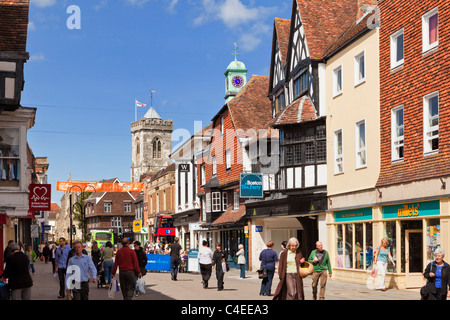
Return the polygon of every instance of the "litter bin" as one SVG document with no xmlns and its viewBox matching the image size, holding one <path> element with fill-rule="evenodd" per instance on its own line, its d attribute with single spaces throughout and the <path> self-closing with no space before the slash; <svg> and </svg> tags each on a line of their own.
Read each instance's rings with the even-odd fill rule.
<svg viewBox="0 0 450 320">
<path fill-rule="evenodd" d="M 187 272 L 194 272 L 198 273 L 199 271 L 198 252 L 199 251 L 195 249 L 191 249 L 188 253 L 187 264 Z"/>
</svg>

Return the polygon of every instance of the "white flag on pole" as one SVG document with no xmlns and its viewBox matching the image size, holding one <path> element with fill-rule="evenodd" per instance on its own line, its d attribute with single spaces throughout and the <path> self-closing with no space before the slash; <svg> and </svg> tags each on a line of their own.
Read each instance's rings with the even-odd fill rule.
<svg viewBox="0 0 450 320">
<path fill-rule="evenodd" d="M 136 106 L 140 107 L 144 107 L 147 105 L 145 104 L 140 102 L 136 100 L 135 101 Z"/>
</svg>

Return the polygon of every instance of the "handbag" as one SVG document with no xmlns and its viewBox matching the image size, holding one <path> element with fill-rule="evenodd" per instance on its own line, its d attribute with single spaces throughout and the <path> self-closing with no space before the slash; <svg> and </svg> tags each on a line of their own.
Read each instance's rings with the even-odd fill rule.
<svg viewBox="0 0 450 320">
<path fill-rule="evenodd" d="M 265 252 L 265 257 L 264 261 L 265 263 L 263 268 L 257 270 L 258 275 L 259 279 L 266 279 L 268 277 L 266 265 L 267 263 L 266 259 L 267 255 L 267 248 Z"/>
</svg>

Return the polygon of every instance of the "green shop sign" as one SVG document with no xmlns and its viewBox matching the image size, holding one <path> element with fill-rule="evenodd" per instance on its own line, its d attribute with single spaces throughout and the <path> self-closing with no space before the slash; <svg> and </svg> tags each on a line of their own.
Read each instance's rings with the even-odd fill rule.
<svg viewBox="0 0 450 320">
<path fill-rule="evenodd" d="M 383 214 L 383 219 L 402 218 L 420 217 L 424 216 L 439 215 L 440 213 L 440 200 L 434 200 L 436 201 L 419 202 L 404 204 L 397 205 L 383 206 L 382 210 Z"/>
<path fill-rule="evenodd" d="M 367 208 L 355 209 L 342 211 L 338 211 L 334 213 L 335 222 L 348 222 L 353 221 L 368 220 L 372 219 L 372 209 L 373 208 L 369 207 Z"/>
</svg>

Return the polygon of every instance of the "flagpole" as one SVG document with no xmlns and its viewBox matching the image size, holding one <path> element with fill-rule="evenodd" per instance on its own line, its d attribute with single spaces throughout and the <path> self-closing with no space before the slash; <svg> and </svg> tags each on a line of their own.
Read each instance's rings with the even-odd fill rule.
<svg viewBox="0 0 450 320">
<path fill-rule="evenodd" d="M 135 121 L 137 121 L 137 103 L 135 99 Z"/>
</svg>

